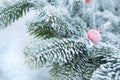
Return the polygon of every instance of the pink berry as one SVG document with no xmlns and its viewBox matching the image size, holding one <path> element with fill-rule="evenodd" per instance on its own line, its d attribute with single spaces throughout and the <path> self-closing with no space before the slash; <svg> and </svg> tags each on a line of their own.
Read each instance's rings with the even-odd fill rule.
<svg viewBox="0 0 120 80">
<path fill-rule="evenodd" d="M 92 29 L 88 31 L 87 36 L 93 43 L 97 43 L 101 38 L 100 32 L 94 29 Z"/>
</svg>

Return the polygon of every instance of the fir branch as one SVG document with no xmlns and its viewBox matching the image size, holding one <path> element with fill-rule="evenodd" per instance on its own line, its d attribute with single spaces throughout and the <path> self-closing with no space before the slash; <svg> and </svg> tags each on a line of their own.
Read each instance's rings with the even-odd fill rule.
<svg viewBox="0 0 120 80">
<path fill-rule="evenodd" d="M 83 1 L 84 0 L 72 0 L 72 4 L 69 5 L 69 11 L 72 17 L 79 16 L 81 17 L 83 14 L 83 12 L 85 5 Z"/>
<path fill-rule="evenodd" d="M 0 10 L 0 24 L 1 28 L 7 27 L 9 25 L 16 20 L 17 20 L 25 14 L 26 14 L 26 11 L 27 13 L 32 6 L 33 6 L 31 2 L 30 4 L 27 0 L 21 0 L 23 1 L 19 1 L 14 3 L 9 2 L 9 5 L 8 2 L 4 5 L 6 6 L 1 8 L 3 9 Z"/>
<path fill-rule="evenodd" d="M 112 56 L 114 54 L 118 52 L 119 51 L 109 46 L 103 46 L 99 47 L 99 48 L 94 46 L 91 52 L 88 52 L 89 56 L 89 60 L 84 61 L 82 65 L 81 59 L 78 55 L 74 58 L 73 56 L 75 62 L 72 61 L 72 60 L 69 62 L 62 64 L 62 65 L 57 63 L 57 64 L 54 65 L 54 63 L 52 69 L 50 70 L 50 74 L 54 80 L 74 80 L 72 79 L 76 80 L 80 80 L 78 79 L 85 80 L 90 80 L 91 76 L 92 76 L 94 71 L 98 68 L 101 66 L 99 65 L 105 64 L 110 61 L 107 60 L 107 58 Z M 91 54 L 92 52 L 92 56 Z"/>
<path fill-rule="evenodd" d="M 82 28 L 81 30 L 79 25 L 75 25 L 75 23 L 73 28 L 72 24 L 70 24 L 66 21 L 62 20 L 59 18 L 57 18 L 57 19 L 53 21 L 55 22 L 50 22 L 54 20 L 53 19 L 48 20 L 50 21 L 45 21 L 48 19 L 40 20 L 42 21 L 37 21 L 29 22 L 28 24 L 29 28 L 28 26 L 28 31 L 31 35 L 35 35 L 34 36 L 39 38 L 40 37 L 50 38 L 51 37 L 56 37 L 60 38 L 65 37 L 71 37 L 73 35 L 79 35 L 79 36 L 83 35 L 83 30 Z M 42 16 L 41 19 L 43 19 Z"/>
<path fill-rule="evenodd" d="M 119 73 L 120 67 L 120 59 L 116 57 L 111 57 L 107 58 L 107 63 L 100 66 L 93 74 L 92 78 L 89 80 L 119 80 L 120 78 L 120 71 Z"/>
<path fill-rule="evenodd" d="M 77 36 L 83 36 L 83 32 L 84 32 L 83 30 L 85 29 L 85 25 L 81 18 L 71 18 L 70 15 L 66 14 L 68 13 L 63 13 L 61 9 L 63 8 L 61 8 L 59 9 L 52 5 L 49 5 L 45 7 L 39 12 L 38 11 L 38 15 L 32 20 L 28 23 L 28 32 L 32 35 L 36 36 L 37 37 L 49 37 L 47 38 L 53 37 L 57 37 L 61 38 L 66 37 L 70 37 L 74 35 Z M 65 10 L 67 10 L 66 8 Z M 43 32 L 44 31 L 46 32 Z"/>
<path fill-rule="evenodd" d="M 88 63 L 90 63 L 94 65 L 95 66 L 94 71 L 98 68 L 99 68 L 100 65 L 108 63 L 108 59 L 107 61 L 108 58 L 112 58 L 113 55 L 117 55 L 118 54 L 120 50 L 112 46 L 109 46 L 105 44 L 102 44 L 101 47 L 99 43 L 99 46 L 95 46 L 91 49 L 89 49 L 89 55 L 90 59 Z"/>
<path fill-rule="evenodd" d="M 105 31 L 107 32 L 102 33 L 102 38 L 103 36 L 102 42 L 106 42 L 105 43 L 116 47 L 116 48 L 120 49 L 120 42 L 119 35 L 116 35 L 110 32 Z M 108 34 L 110 35 L 105 35 Z M 118 30 L 118 29 L 117 28 L 117 30 Z M 112 37 L 111 38 L 111 36 L 112 36 Z"/>
<path fill-rule="evenodd" d="M 87 53 L 87 51 L 85 45 L 81 42 L 75 41 L 77 40 L 69 39 L 60 39 L 62 40 L 56 39 L 50 39 L 48 40 L 39 41 L 35 42 L 30 46 L 25 48 L 25 49 L 24 53 L 26 57 L 26 61 L 29 65 L 30 62 L 30 65 L 34 68 L 38 68 L 47 64 L 48 63 L 58 62 L 60 63 L 67 62 L 71 60 L 75 54 L 78 55 L 79 55 L 84 58 L 83 61 L 80 62 L 83 62 L 88 58 Z"/>
<path fill-rule="evenodd" d="M 72 60 L 71 60 L 68 62 L 60 64 L 58 63 L 53 63 L 51 70 L 49 71 L 50 75 L 53 80 L 89 80 L 91 77 L 93 73 L 93 72 L 100 66 L 93 63 L 88 63 L 88 60 L 84 60 L 84 58 L 78 55 L 74 56 L 73 56 Z"/>
<path fill-rule="evenodd" d="M 91 56 L 93 58 L 101 56 L 108 57 L 113 56 L 111 55 L 119 53 L 119 49 L 116 48 L 116 47 L 108 45 L 104 43 L 100 44 L 95 46 L 94 45 L 92 49 L 89 49 L 90 58 Z"/>
<path fill-rule="evenodd" d="M 85 25 L 81 19 L 79 17 L 79 21 L 78 19 L 75 19 L 71 20 L 72 22 L 62 19 L 58 18 L 59 17 L 47 18 L 47 16 L 39 15 L 39 19 L 37 20 L 33 20 L 27 23 L 28 25 L 28 33 L 29 31 L 30 35 L 34 35 L 34 36 L 39 38 L 41 37 L 48 38 L 55 37 L 60 38 L 67 37 L 65 38 L 70 37 L 75 35 L 76 36 L 83 36 L 84 34 L 84 30 L 86 30 Z M 82 23 L 79 23 L 80 22 Z"/>
<path fill-rule="evenodd" d="M 48 38 L 56 36 L 58 34 L 55 34 L 56 32 L 53 28 L 47 25 L 43 25 L 38 22 L 30 22 L 29 24 L 28 33 L 29 31 L 30 35 L 34 35 L 34 36 L 39 38 L 40 37 Z"/>
</svg>

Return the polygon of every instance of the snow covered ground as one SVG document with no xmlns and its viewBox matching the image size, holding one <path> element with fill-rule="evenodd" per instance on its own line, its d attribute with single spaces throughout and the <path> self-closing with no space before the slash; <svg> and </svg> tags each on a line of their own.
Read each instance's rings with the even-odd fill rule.
<svg viewBox="0 0 120 80">
<path fill-rule="evenodd" d="M 25 17 L 21 18 L 13 24 L 5 29 L 1 30 L 0 31 L 0 80 L 49 80 L 48 77 L 48 69 L 44 68 L 37 70 L 32 70 L 27 67 L 24 63 L 25 59 L 24 60 L 24 56 L 22 52 L 24 47 L 31 39 L 28 34 L 29 33 L 25 33 L 27 32 L 25 24 L 26 20 L 27 20 L 32 17 L 33 17 L 34 13 L 35 12 L 30 12 L 32 13 L 28 13 Z"/>
</svg>

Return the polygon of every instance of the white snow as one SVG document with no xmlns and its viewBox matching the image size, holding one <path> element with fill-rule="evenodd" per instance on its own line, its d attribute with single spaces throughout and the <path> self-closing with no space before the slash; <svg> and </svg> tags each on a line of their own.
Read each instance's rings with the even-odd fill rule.
<svg viewBox="0 0 120 80">
<path fill-rule="evenodd" d="M 34 13 L 33 11 L 29 13 L 25 16 L 26 17 L 21 18 L 13 24 L 5 29 L 4 30 L 0 30 L 0 46 L 1 44 L 0 49 L 0 80 L 41 80 L 45 79 L 43 80 L 48 80 L 48 69 L 44 68 L 36 70 L 31 69 L 26 66 L 24 62 L 25 62 L 24 56 L 22 51 L 23 51 L 24 48 L 29 42 L 32 38 L 30 37 L 29 36 L 27 32 L 25 23 L 29 18 L 33 17 Z"/>
</svg>

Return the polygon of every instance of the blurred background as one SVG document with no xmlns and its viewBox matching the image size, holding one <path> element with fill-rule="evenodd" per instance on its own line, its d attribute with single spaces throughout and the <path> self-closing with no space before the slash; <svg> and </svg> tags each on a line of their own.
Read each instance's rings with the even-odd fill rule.
<svg viewBox="0 0 120 80">
<path fill-rule="evenodd" d="M 5 29 L 0 30 L 0 80 L 49 80 L 48 77 L 48 69 L 44 68 L 36 70 L 35 70 L 28 68 L 28 66 L 24 64 L 25 60 L 24 57 L 23 52 L 22 52 L 26 44 L 27 45 L 29 43 L 32 38 L 31 38 L 27 32 L 26 25 L 25 25 L 27 20 L 33 17 L 34 13 L 34 11 L 33 11 L 29 13 L 25 16 L 21 18 L 10 26 Z"/>
</svg>

